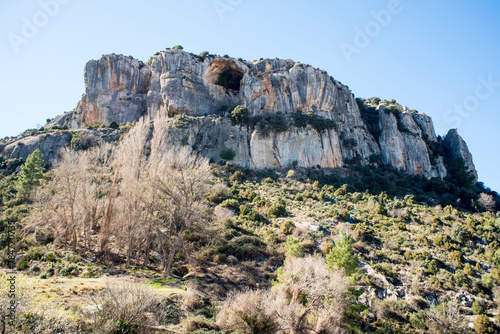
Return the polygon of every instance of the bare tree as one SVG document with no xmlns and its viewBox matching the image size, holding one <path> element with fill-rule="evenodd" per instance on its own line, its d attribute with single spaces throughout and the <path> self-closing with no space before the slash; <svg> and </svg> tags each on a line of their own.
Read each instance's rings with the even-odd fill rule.
<svg viewBox="0 0 500 334">
<path fill-rule="evenodd" d="M 478 203 L 484 210 L 489 211 L 494 211 L 496 207 L 496 202 L 492 195 L 489 195 L 485 193 L 481 193 L 479 199 L 478 198 Z"/>
<path fill-rule="evenodd" d="M 146 124 L 138 123 L 135 128 L 125 139 L 117 150 L 116 159 L 114 163 L 119 173 L 120 180 L 118 185 L 119 193 L 117 200 L 117 204 L 120 212 L 117 223 L 117 230 L 121 231 L 119 238 L 123 243 L 127 251 L 127 265 L 130 266 L 134 251 L 142 239 L 149 239 L 149 234 L 151 229 L 148 225 L 151 213 L 151 208 L 154 203 L 154 194 L 151 188 L 152 186 L 146 152 L 146 145 L 148 134 L 148 128 Z"/>
<path fill-rule="evenodd" d="M 163 240 L 162 247 L 164 258 L 164 273 L 171 274 L 172 263 L 179 246 L 183 233 L 188 229 L 193 227 L 203 219 L 203 212 L 206 207 L 205 202 L 205 195 L 209 188 L 211 176 L 208 159 L 195 156 L 186 150 L 182 150 L 179 152 L 170 152 L 162 159 L 159 171 L 156 175 L 155 184 L 159 192 L 159 201 L 161 204 L 161 209 L 156 229 L 159 240 Z"/>
<path fill-rule="evenodd" d="M 52 179 L 49 185 L 50 192 L 52 195 L 47 202 L 41 204 L 48 204 L 53 213 L 53 217 L 50 221 L 59 232 L 62 238 L 67 242 L 71 242 L 73 250 L 75 252 L 78 241 L 78 236 L 84 214 L 79 199 L 81 188 L 84 183 L 84 174 L 81 166 L 85 165 L 83 154 L 66 148 L 62 153 L 61 158 L 52 172 Z"/>
<path fill-rule="evenodd" d="M 79 239 L 83 237 L 84 249 L 90 249 L 90 231 L 96 223 L 99 218 L 106 199 L 106 189 L 109 182 L 109 162 L 112 155 L 112 147 L 107 145 L 92 148 L 88 151 L 74 151 L 70 149 L 63 149 L 60 160 L 52 171 L 47 186 L 39 197 L 38 203 L 39 211 L 44 219 L 39 219 L 38 222 L 46 224 L 55 229 L 60 239 L 71 243 L 73 251 L 76 251 Z"/>
</svg>

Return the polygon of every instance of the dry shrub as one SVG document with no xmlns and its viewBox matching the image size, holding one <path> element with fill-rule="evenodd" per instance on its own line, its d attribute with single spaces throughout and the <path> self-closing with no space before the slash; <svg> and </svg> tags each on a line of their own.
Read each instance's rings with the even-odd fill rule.
<svg viewBox="0 0 500 334">
<path fill-rule="evenodd" d="M 222 306 L 221 311 L 218 317 L 218 325 L 227 330 L 240 332 L 244 334 L 257 333 L 275 333 L 278 329 L 278 316 L 274 299 L 275 297 L 273 292 L 269 290 L 259 290 L 255 291 L 248 291 L 244 293 L 235 294 L 229 297 Z"/>
<path fill-rule="evenodd" d="M 478 198 L 478 203 L 484 210 L 489 211 L 494 211 L 496 207 L 496 202 L 493 196 L 485 193 L 481 193 L 479 199 Z"/>
<path fill-rule="evenodd" d="M 196 289 L 192 288 L 188 288 L 182 295 L 182 303 L 181 308 L 185 311 L 193 311 L 203 306 L 203 302 L 201 293 Z"/>
<path fill-rule="evenodd" d="M 236 216 L 235 215 L 234 211 L 230 209 L 226 208 L 223 207 L 219 205 L 214 208 L 214 212 L 215 220 L 218 222 L 223 222 L 227 220 L 227 219 L 231 219 Z"/>
<path fill-rule="evenodd" d="M 450 302 L 444 302 L 425 311 L 426 316 L 428 320 L 428 325 L 432 332 L 437 333 L 443 334 L 452 333 L 463 333 L 467 332 L 464 327 L 464 318 L 460 311 L 460 305 L 456 303 Z"/>
<path fill-rule="evenodd" d="M 350 284 L 348 278 L 338 271 L 330 272 L 323 258 L 318 256 L 308 256 L 304 258 L 289 257 L 279 271 L 277 284 L 271 289 L 265 290 L 249 291 L 231 296 L 222 306 L 218 319 L 218 324 L 225 329 L 247 333 L 273 333 L 279 331 L 287 333 L 338 333 L 344 331 L 342 320 L 349 302 L 347 295 Z"/>
<path fill-rule="evenodd" d="M 92 320 L 93 333 L 115 333 L 119 331 L 124 332 L 132 331 L 138 334 L 151 332 L 150 328 L 156 324 L 150 313 L 158 304 L 158 299 L 156 294 L 150 287 L 138 284 L 134 284 L 129 282 L 113 282 L 107 281 L 104 290 L 94 296 L 89 296 L 96 311 L 92 312 L 87 309 L 83 315 L 88 319 Z"/>
</svg>

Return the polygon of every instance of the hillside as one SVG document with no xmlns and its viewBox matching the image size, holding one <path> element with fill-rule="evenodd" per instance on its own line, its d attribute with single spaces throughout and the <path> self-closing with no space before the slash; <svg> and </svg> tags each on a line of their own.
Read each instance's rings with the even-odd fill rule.
<svg viewBox="0 0 500 334">
<path fill-rule="evenodd" d="M 469 150 L 454 128 L 443 138 L 436 136 L 430 117 L 389 100 L 355 98 L 349 89 L 321 70 L 289 60 L 263 59 L 252 62 L 205 53 L 197 56 L 175 48 L 158 53 L 145 63 L 129 57 L 109 55 L 85 65 L 86 92 L 74 110 L 51 120 L 43 127 L 0 141 L 0 263 L 2 267 L 0 328 L 20 333 L 492 333 L 500 330 L 500 197 L 479 181 Z M 8 315 L 12 285 L 15 289 L 16 315 L 10 324 Z M 8 280 L 14 271 L 15 285 Z"/>
</svg>

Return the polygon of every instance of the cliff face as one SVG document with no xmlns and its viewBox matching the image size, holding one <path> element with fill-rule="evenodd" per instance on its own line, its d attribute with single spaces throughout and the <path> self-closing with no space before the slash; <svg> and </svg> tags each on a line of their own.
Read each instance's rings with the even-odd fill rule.
<svg viewBox="0 0 500 334">
<path fill-rule="evenodd" d="M 290 60 L 266 59 L 250 62 L 227 57 L 211 56 L 200 57 L 178 50 L 168 50 L 155 55 L 147 65 L 130 57 L 109 54 L 96 61 L 89 61 L 85 67 L 86 92 L 74 111 L 65 114 L 47 124 L 78 128 L 100 123 L 109 124 L 112 120 L 122 124 L 142 119 L 153 120 L 161 117 L 172 118 L 183 113 L 194 117 L 187 128 L 168 130 L 172 132 L 180 132 L 197 151 L 211 157 L 217 157 L 221 150 L 230 148 L 236 152 L 235 162 L 250 168 L 284 167 L 294 164 L 301 166 L 339 167 L 350 163 L 367 164 L 377 161 L 402 169 L 411 174 L 443 178 L 446 174 L 443 154 L 434 149 L 439 145 L 431 119 L 423 114 L 404 112 L 392 113 L 379 105 L 376 120 L 380 131 L 376 136 L 367 129 L 371 126 L 362 116 L 353 94 L 348 88 L 332 78 L 324 71 Z M 270 130 L 262 131 L 255 126 L 234 126 L 227 118 L 202 118 L 206 115 L 224 115 L 238 104 L 246 106 L 254 118 L 281 113 L 290 125 L 286 131 Z M 456 132 L 448 135 L 445 144 L 449 151 L 464 158 L 471 171 L 477 175 L 466 145 Z M 317 130 L 310 125 L 295 126 L 291 116 L 299 110 L 310 113 L 330 126 Z"/>
<path fill-rule="evenodd" d="M 84 74 L 86 91 L 74 111 L 66 114 L 48 124 L 69 125 L 72 129 L 97 124 L 108 124 L 113 121 L 123 124 L 137 120 L 147 112 L 146 101 L 151 79 L 151 69 L 143 63 L 133 58 L 114 54 L 104 56 L 97 61 L 91 60 L 85 66 Z"/>
<path fill-rule="evenodd" d="M 445 156 L 449 161 L 455 158 L 459 158 L 463 159 L 467 168 L 472 174 L 474 177 L 475 184 L 478 180 L 478 176 L 473 161 L 472 156 L 464 140 L 461 138 L 456 129 L 451 129 L 447 134 L 444 140 L 444 144 Z"/>
</svg>

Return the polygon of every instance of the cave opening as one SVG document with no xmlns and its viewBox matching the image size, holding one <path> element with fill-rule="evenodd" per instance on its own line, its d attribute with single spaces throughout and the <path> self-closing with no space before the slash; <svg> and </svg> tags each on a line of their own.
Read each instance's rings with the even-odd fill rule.
<svg viewBox="0 0 500 334">
<path fill-rule="evenodd" d="M 232 61 L 228 60 L 218 60 L 209 65 L 206 71 L 205 77 L 210 83 L 221 86 L 227 90 L 238 92 L 240 91 L 241 83 L 244 74 L 242 70 Z"/>
</svg>

